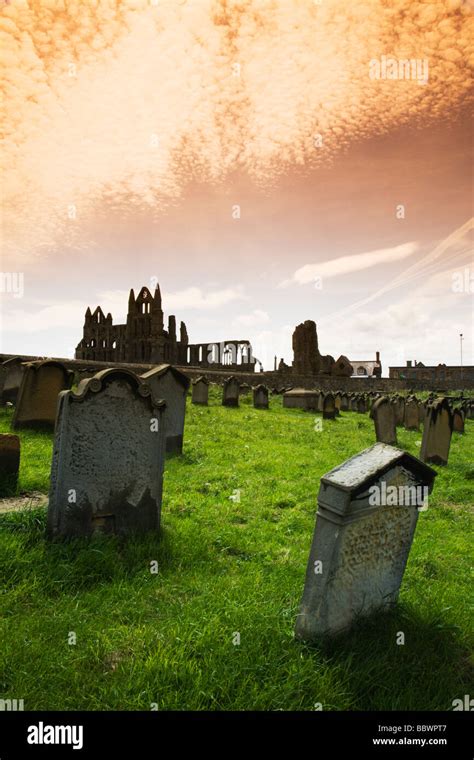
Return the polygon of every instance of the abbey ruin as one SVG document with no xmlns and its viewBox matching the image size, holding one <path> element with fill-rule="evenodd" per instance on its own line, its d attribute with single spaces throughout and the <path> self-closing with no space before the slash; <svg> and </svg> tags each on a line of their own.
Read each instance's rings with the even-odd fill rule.
<svg viewBox="0 0 474 760">
<path fill-rule="evenodd" d="M 321 376 L 350 377 L 354 375 L 381 377 L 382 369 L 379 352 L 376 352 L 375 361 L 368 360 L 356 361 L 350 360 L 342 354 L 336 361 L 331 355 L 323 355 L 319 352 L 317 330 L 315 322 L 311 320 L 307 320 L 295 328 L 292 338 L 292 345 L 294 357 L 291 369 L 281 361 L 278 367 L 281 371 L 291 371 L 295 374 L 306 376 Z"/>
<path fill-rule="evenodd" d="M 256 363 L 261 364 L 252 354 L 250 342 L 246 340 L 230 340 L 212 343 L 190 344 L 185 323 L 180 321 L 179 339 L 177 335 L 175 315 L 169 315 L 167 329 L 164 328 L 164 316 L 160 288 L 158 284 L 153 295 L 147 287 L 142 287 L 137 296 L 130 290 L 126 323 L 114 325 L 111 313 L 105 315 L 99 305 L 92 313 L 89 307 L 86 312 L 82 339 L 76 347 L 75 358 L 92 361 L 149 364 L 171 363 L 180 366 L 185 366 L 254 372 Z"/>
</svg>

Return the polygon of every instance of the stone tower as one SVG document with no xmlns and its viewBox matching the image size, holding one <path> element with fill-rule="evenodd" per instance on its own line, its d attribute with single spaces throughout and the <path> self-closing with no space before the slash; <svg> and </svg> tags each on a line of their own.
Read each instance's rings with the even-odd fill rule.
<svg viewBox="0 0 474 760">
<path fill-rule="evenodd" d="M 295 328 L 292 338 L 292 345 L 294 354 L 293 367 L 293 373 L 303 375 L 315 375 L 319 373 L 321 365 L 321 359 L 318 347 L 317 331 L 315 322 L 311 320 L 307 320 Z"/>
<path fill-rule="evenodd" d="M 147 287 L 142 287 L 136 298 L 132 288 L 129 295 L 128 310 L 126 328 L 126 349 L 128 361 L 147 363 L 154 361 L 161 361 L 163 357 L 152 358 L 152 354 L 163 352 L 165 340 L 163 325 L 163 312 L 161 306 L 161 294 L 158 285 L 153 296 Z"/>
</svg>

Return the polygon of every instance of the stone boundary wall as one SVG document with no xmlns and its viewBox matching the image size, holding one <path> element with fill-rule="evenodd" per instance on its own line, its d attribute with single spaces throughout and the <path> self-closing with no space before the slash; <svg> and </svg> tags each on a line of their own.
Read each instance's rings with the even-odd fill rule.
<svg viewBox="0 0 474 760">
<path fill-rule="evenodd" d="M 243 372 L 216 370 L 194 367 L 174 365 L 192 380 L 204 374 L 212 382 L 221 383 L 232 374 L 238 377 L 241 382 L 252 386 L 262 383 L 270 388 L 299 387 L 310 389 L 336 390 L 360 392 L 374 390 L 384 392 L 399 392 L 408 390 L 444 392 L 460 390 L 457 383 L 447 380 L 442 383 L 437 383 L 433 388 L 433 383 L 427 380 L 405 380 L 389 378 L 379 378 L 367 377 L 355 378 L 323 376 L 315 377 L 280 373 L 273 371 L 249 373 Z M 119 367 L 129 369 L 140 375 L 157 365 L 149 364 L 111 363 L 63 358 L 9 354 L 0 354 L 0 363 L 17 356 L 26 362 L 52 358 L 63 363 L 69 370 L 74 370 L 76 374 L 75 378 L 76 382 L 85 377 L 89 377 L 98 371 L 110 367 Z M 474 390 L 474 383 L 465 382 L 464 390 Z"/>
</svg>

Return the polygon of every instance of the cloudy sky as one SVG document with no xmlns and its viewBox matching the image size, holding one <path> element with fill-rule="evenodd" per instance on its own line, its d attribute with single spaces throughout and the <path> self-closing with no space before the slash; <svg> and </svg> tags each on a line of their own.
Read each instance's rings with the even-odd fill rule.
<svg viewBox="0 0 474 760">
<path fill-rule="evenodd" d="M 1 352 L 70 357 L 82 334 L 84 310 L 99 304 L 119 322 L 124 322 L 129 288 L 160 281 L 165 312 L 186 320 L 191 343 L 248 337 L 267 369 L 272 367 L 274 353 L 291 362 L 291 334 L 296 324 L 308 318 L 317 321 L 321 352 L 368 360 L 380 349 L 384 370 L 414 358 L 429 364 L 460 362 L 459 333 L 464 334 L 464 362 L 473 364 L 472 143 L 470 128 L 473 3 L 469 1 L 417 2 L 409 0 L 215 0 L 4 0 L 0 6 L 0 36 L 3 100 L 1 171 L 2 175 Z"/>
</svg>

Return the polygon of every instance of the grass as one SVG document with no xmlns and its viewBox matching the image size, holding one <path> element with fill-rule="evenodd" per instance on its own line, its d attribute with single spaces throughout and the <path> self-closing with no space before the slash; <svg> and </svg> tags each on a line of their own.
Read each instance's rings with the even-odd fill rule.
<svg viewBox="0 0 474 760">
<path fill-rule="evenodd" d="M 337 421 L 325 421 L 322 433 L 314 430 L 315 414 L 281 408 L 281 398 L 273 397 L 269 411 L 254 410 L 247 396 L 239 409 L 223 408 L 213 389 L 211 407 L 187 407 L 184 456 L 166 462 L 161 534 L 124 541 L 114 536 L 52 544 L 44 538 L 45 515 L 42 509 L 0 515 L 0 698 L 24 699 L 26 710 L 100 709 L 161 710 L 313 710 L 319 702 L 324 710 L 451 710 L 453 700 L 473 692 L 472 642 L 471 511 L 474 500 L 474 422 L 466 421 L 466 435 L 453 435 L 449 467 L 440 468 L 428 511 L 420 515 L 397 609 L 389 614 L 374 616 L 338 639 L 312 647 L 294 641 L 293 633 L 314 526 L 317 493 L 321 475 L 374 442 L 373 424 L 367 415 L 346 412 Z M 51 435 L 21 431 L 22 453 L 19 489 L 47 492 L 52 444 Z M 421 434 L 399 430 L 399 446 L 416 455 Z M 10 431 L 11 412 L 0 413 L 0 432 Z M 405 645 L 396 645 L 399 631 L 405 634 Z M 151 562 L 158 562 L 158 574 L 150 572 Z"/>
</svg>

